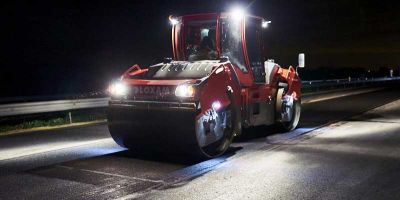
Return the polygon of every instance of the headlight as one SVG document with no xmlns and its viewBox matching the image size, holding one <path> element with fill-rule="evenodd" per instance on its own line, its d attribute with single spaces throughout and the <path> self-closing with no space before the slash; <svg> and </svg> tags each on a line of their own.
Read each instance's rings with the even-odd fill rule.
<svg viewBox="0 0 400 200">
<path fill-rule="evenodd" d="M 178 86 L 175 91 L 175 95 L 178 97 L 194 97 L 195 91 L 194 87 L 191 85 L 178 85 Z"/>
<path fill-rule="evenodd" d="M 218 111 L 222 106 L 220 102 L 218 101 L 214 101 L 212 104 L 212 108 L 216 111 Z"/>
<path fill-rule="evenodd" d="M 116 82 L 116 83 L 111 84 L 108 90 L 109 90 L 109 93 L 114 96 L 123 96 L 127 94 L 128 90 L 128 88 L 124 83 L 120 82 Z"/>
</svg>

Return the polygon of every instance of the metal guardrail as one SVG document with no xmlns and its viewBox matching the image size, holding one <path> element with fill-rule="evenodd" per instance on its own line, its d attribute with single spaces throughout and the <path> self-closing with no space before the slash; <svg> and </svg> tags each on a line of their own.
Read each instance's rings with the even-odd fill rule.
<svg viewBox="0 0 400 200">
<path fill-rule="evenodd" d="M 347 85 L 352 85 L 356 84 L 380 82 L 393 81 L 395 81 L 400 80 L 400 77 L 383 77 L 379 78 L 368 78 L 360 79 L 362 78 L 353 79 L 355 78 L 344 79 L 340 79 L 320 80 L 316 80 L 306 81 L 302 81 L 302 87 L 305 88 L 319 87 L 328 86 Z"/>
<path fill-rule="evenodd" d="M 66 100 L 44 101 L 38 102 L 20 103 L 16 103 L 0 105 L 0 117 L 20 115 L 31 114 L 51 112 L 55 112 L 72 110 L 93 108 L 107 107 L 109 98 L 93 98 L 91 99 L 84 99 Z"/>
<path fill-rule="evenodd" d="M 30 102 L 22 103 L 0 104 L 0 117 L 12 116 L 21 115 L 43 113 L 52 112 L 67 111 L 80 109 L 84 109 L 106 107 L 108 103 L 109 98 L 89 98 L 87 99 L 59 100 L 48 101 Z M 339 86 L 341 85 L 350 87 L 360 83 L 362 84 L 364 83 L 383 82 L 400 80 L 400 77 L 394 77 L 392 78 L 384 78 L 366 79 L 362 80 L 356 79 L 351 80 L 347 79 L 322 80 L 302 81 L 303 88 L 318 88 L 334 86 Z"/>
</svg>

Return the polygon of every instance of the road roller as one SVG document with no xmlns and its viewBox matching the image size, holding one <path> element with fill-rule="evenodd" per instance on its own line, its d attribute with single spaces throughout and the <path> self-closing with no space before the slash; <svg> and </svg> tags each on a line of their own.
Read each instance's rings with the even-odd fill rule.
<svg viewBox="0 0 400 200">
<path fill-rule="evenodd" d="M 250 15 L 242 12 L 195 14 L 169 18 L 172 28 L 172 57 L 164 59 L 158 63 L 150 66 L 142 67 L 136 64 L 131 67 L 115 82 L 110 85 L 108 89 L 111 96 L 107 113 L 109 132 L 117 144 L 137 152 L 148 152 L 166 155 L 186 156 L 203 159 L 212 158 L 222 155 L 229 147 L 234 137 L 246 133 L 242 130 L 248 127 L 276 125 L 285 131 L 290 131 L 296 128 L 299 121 L 301 110 L 301 81 L 297 72 L 298 68 L 304 67 L 304 54 L 299 54 L 299 62 L 297 66 L 282 67 L 269 58 L 263 40 L 263 36 L 271 22 L 266 20 L 262 17 Z"/>
</svg>

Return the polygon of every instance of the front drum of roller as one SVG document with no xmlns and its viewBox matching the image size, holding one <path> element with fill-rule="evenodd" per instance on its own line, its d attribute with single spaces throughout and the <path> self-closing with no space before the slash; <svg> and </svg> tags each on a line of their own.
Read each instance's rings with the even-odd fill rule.
<svg viewBox="0 0 400 200">
<path fill-rule="evenodd" d="M 125 107 L 110 106 L 107 113 L 108 123 L 110 134 L 116 143 L 137 153 L 154 154 L 169 156 L 180 156 L 201 159 L 213 158 L 222 154 L 227 150 L 233 139 L 235 128 L 238 125 L 237 120 L 237 112 L 229 106 L 219 111 L 211 110 L 200 116 L 196 116 L 196 112 L 184 110 L 180 111 L 138 109 L 129 109 Z"/>
</svg>

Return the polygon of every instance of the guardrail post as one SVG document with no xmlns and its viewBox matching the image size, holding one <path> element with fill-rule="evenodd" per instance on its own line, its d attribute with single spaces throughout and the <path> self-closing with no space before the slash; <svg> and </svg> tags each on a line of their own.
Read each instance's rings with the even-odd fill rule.
<svg viewBox="0 0 400 200">
<path fill-rule="evenodd" d="M 69 120 L 70 124 L 72 124 L 72 116 L 71 112 L 68 112 Z"/>
</svg>

